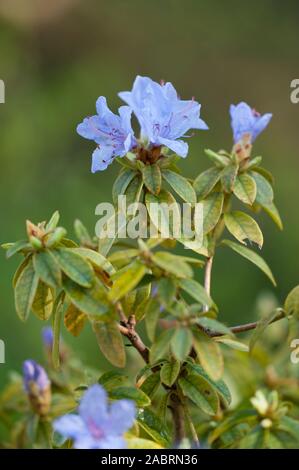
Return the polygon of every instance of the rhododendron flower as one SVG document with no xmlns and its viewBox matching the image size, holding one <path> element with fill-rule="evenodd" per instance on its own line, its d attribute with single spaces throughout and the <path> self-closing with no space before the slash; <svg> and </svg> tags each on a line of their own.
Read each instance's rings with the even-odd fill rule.
<svg viewBox="0 0 299 470">
<path fill-rule="evenodd" d="M 257 137 L 267 126 L 272 118 L 272 114 L 269 113 L 262 115 L 253 109 L 245 102 L 241 102 L 237 105 L 230 105 L 231 124 L 233 132 L 234 143 L 241 141 L 244 136 L 249 136 L 249 141 L 253 142 Z"/>
<path fill-rule="evenodd" d="M 77 127 L 77 132 L 83 137 L 87 139 L 94 140 L 98 145 L 92 156 L 92 173 L 105 170 L 112 161 L 117 157 L 122 157 L 136 145 L 136 140 L 131 125 L 131 118 L 132 110 L 127 106 L 123 106 L 119 108 L 119 115 L 114 114 L 107 106 L 106 98 L 101 96 L 97 100 L 96 105 L 97 115 L 85 118 Z"/>
<path fill-rule="evenodd" d="M 132 401 L 124 399 L 116 401 L 109 406 L 106 391 L 99 385 L 95 384 L 86 391 L 79 406 L 79 415 L 72 414 L 66 415 L 54 421 L 54 429 L 63 436 L 74 440 L 74 447 L 78 449 L 110 449 L 125 448 L 126 444 L 123 435 L 133 424 L 136 412 L 135 405 Z"/>
<path fill-rule="evenodd" d="M 131 92 L 122 92 L 118 95 L 131 107 L 139 122 L 141 127 L 141 137 L 154 146 L 166 146 L 182 157 L 186 157 L 188 152 L 188 144 L 178 138 L 187 137 L 186 134 L 190 129 L 208 129 L 207 125 L 200 117 L 200 104 L 194 100 L 181 100 L 172 84 L 168 82 L 164 84 L 159 84 L 147 77 L 137 76 Z"/>
</svg>

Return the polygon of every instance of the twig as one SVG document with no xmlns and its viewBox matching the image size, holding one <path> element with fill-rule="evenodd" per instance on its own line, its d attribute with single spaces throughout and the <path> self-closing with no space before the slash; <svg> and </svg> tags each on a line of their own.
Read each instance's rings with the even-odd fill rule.
<svg viewBox="0 0 299 470">
<path fill-rule="evenodd" d="M 256 328 L 259 324 L 259 322 L 252 322 L 246 324 L 230 327 L 231 332 L 234 333 L 240 333 L 252 330 Z M 278 313 L 276 317 L 272 319 L 272 321 L 268 323 L 270 324 L 275 323 L 275 322 L 280 320 L 286 317 L 285 313 L 283 310 Z M 223 336 L 223 333 L 222 333 L 215 331 L 207 330 L 209 331 L 206 331 L 209 336 L 214 337 L 219 336 Z"/>
<path fill-rule="evenodd" d="M 118 313 L 121 323 L 126 324 L 127 324 L 128 321 L 125 314 L 124 313 L 121 303 L 118 301 L 115 305 L 117 313 Z"/>
<path fill-rule="evenodd" d="M 128 338 L 132 345 L 139 353 L 146 363 L 149 363 L 149 350 L 145 345 L 135 330 L 126 326 L 119 324 L 119 330 L 124 336 Z"/>
</svg>

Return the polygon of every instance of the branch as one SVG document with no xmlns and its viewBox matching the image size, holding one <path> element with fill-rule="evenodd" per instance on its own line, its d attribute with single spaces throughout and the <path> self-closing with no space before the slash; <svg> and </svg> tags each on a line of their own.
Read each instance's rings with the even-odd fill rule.
<svg viewBox="0 0 299 470">
<path fill-rule="evenodd" d="M 124 326 L 121 324 L 119 324 L 119 330 L 121 334 L 128 338 L 132 345 L 139 353 L 146 363 L 149 363 L 149 350 L 145 345 L 135 330 L 135 329 L 128 326 Z"/>
<path fill-rule="evenodd" d="M 146 363 L 149 363 L 149 349 L 147 348 L 138 334 L 135 330 L 136 322 L 135 317 L 136 316 L 132 315 L 127 319 L 124 313 L 121 303 L 117 301 L 116 308 L 117 312 L 120 318 L 119 330 L 121 334 L 128 338 L 132 345 L 139 353 Z"/>
<path fill-rule="evenodd" d="M 231 332 L 234 333 L 240 333 L 252 330 L 256 328 L 259 324 L 260 322 L 256 321 L 258 322 L 253 322 L 241 325 L 230 327 Z M 272 321 L 268 323 L 270 324 L 274 323 L 286 317 L 285 313 L 282 309 L 277 315 L 276 317 L 272 319 Z M 212 337 L 223 336 L 223 333 L 209 330 L 205 332 Z"/>
</svg>

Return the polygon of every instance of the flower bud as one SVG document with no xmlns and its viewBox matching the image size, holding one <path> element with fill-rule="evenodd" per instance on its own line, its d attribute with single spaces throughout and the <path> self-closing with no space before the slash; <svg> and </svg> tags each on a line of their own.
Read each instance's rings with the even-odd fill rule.
<svg viewBox="0 0 299 470">
<path fill-rule="evenodd" d="M 57 245 L 65 236 L 67 232 L 66 231 L 63 227 L 57 227 L 49 236 L 46 242 L 46 246 L 49 248 L 51 248 Z"/>
<path fill-rule="evenodd" d="M 42 249 L 43 247 L 42 241 L 38 238 L 34 236 L 30 236 L 29 239 L 30 243 L 32 246 L 34 248 L 38 250 Z"/>
<path fill-rule="evenodd" d="M 42 331 L 42 337 L 43 343 L 46 349 L 52 351 L 53 341 L 53 331 L 51 327 L 44 327 Z"/>
<path fill-rule="evenodd" d="M 26 360 L 23 365 L 23 377 L 24 387 L 29 399 L 32 408 L 35 412 L 41 416 L 45 416 L 48 412 L 50 408 L 51 402 L 51 386 L 50 381 L 44 369 L 38 364 L 32 360 Z"/>
</svg>

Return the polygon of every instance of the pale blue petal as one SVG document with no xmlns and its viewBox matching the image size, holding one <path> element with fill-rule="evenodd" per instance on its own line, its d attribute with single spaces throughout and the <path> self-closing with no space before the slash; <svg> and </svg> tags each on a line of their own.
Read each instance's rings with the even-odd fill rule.
<svg viewBox="0 0 299 470">
<path fill-rule="evenodd" d="M 85 118 L 82 123 L 80 123 L 77 127 L 77 133 L 81 136 L 87 139 L 94 140 L 98 137 L 99 132 L 97 128 L 97 116 L 90 116 L 92 117 Z"/>
<path fill-rule="evenodd" d="M 74 445 L 73 445 L 75 449 L 100 449 L 103 447 L 100 447 L 100 441 L 99 441 L 95 439 L 89 434 L 85 434 L 85 435 L 78 436 L 78 438 L 74 440 Z"/>
<path fill-rule="evenodd" d="M 121 435 L 129 429 L 131 428 L 134 422 L 136 414 L 136 408 L 134 402 L 126 399 L 122 399 L 114 402 L 111 404 L 109 414 L 109 420 L 107 424 L 107 435 Z"/>
<path fill-rule="evenodd" d="M 188 151 L 188 144 L 184 142 L 181 140 L 171 140 L 163 138 L 159 138 L 159 143 L 169 148 L 179 156 L 183 158 L 187 157 Z"/>
<path fill-rule="evenodd" d="M 272 114 L 270 113 L 266 113 L 268 114 L 265 114 L 256 120 L 252 130 L 252 136 L 253 142 L 259 134 L 267 127 L 272 117 Z"/>
<path fill-rule="evenodd" d="M 107 403 L 107 394 L 103 387 L 97 384 L 90 386 L 85 393 L 80 403 L 79 408 L 79 413 L 81 417 L 88 427 L 91 423 L 97 425 L 95 426 L 100 426 L 102 422 L 106 422 L 108 416 Z"/>
<path fill-rule="evenodd" d="M 132 109 L 128 106 L 121 106 L 119 109 L 119 113 L 121 121 L 121 125 L 124 130 L 129 133 L 133 133 L 131 125 L 131 123 Z"/>
<path fill-rule="evenodd" d="M 126 442 L 122 437 L 118 436 L 108 436 L 98 442 L 98 449 L 123 449 L 127 448 L 127 446 Z"/>
<path fill-rule="evenodd" d="M 87 434 L 87 429 L 85 424 L 80 416 L 72 414 L 63 416 L 57 419 L 53 422 L 53 427 L 55 431 L 60 432 L 58 433 L 67 438 L 75 439 L 79 436 Z"/>
<path fill-rule="evenodd" d="M 112 147 L 107 147 L 101 146 L 103 147 L 95 149 L 92 155 L 92 167 L 91 169 L 92 173 L 105 170 L 108 166 L 113 160 L 112 155 L 113 157 L 113 151 Z"/>
</svg>

